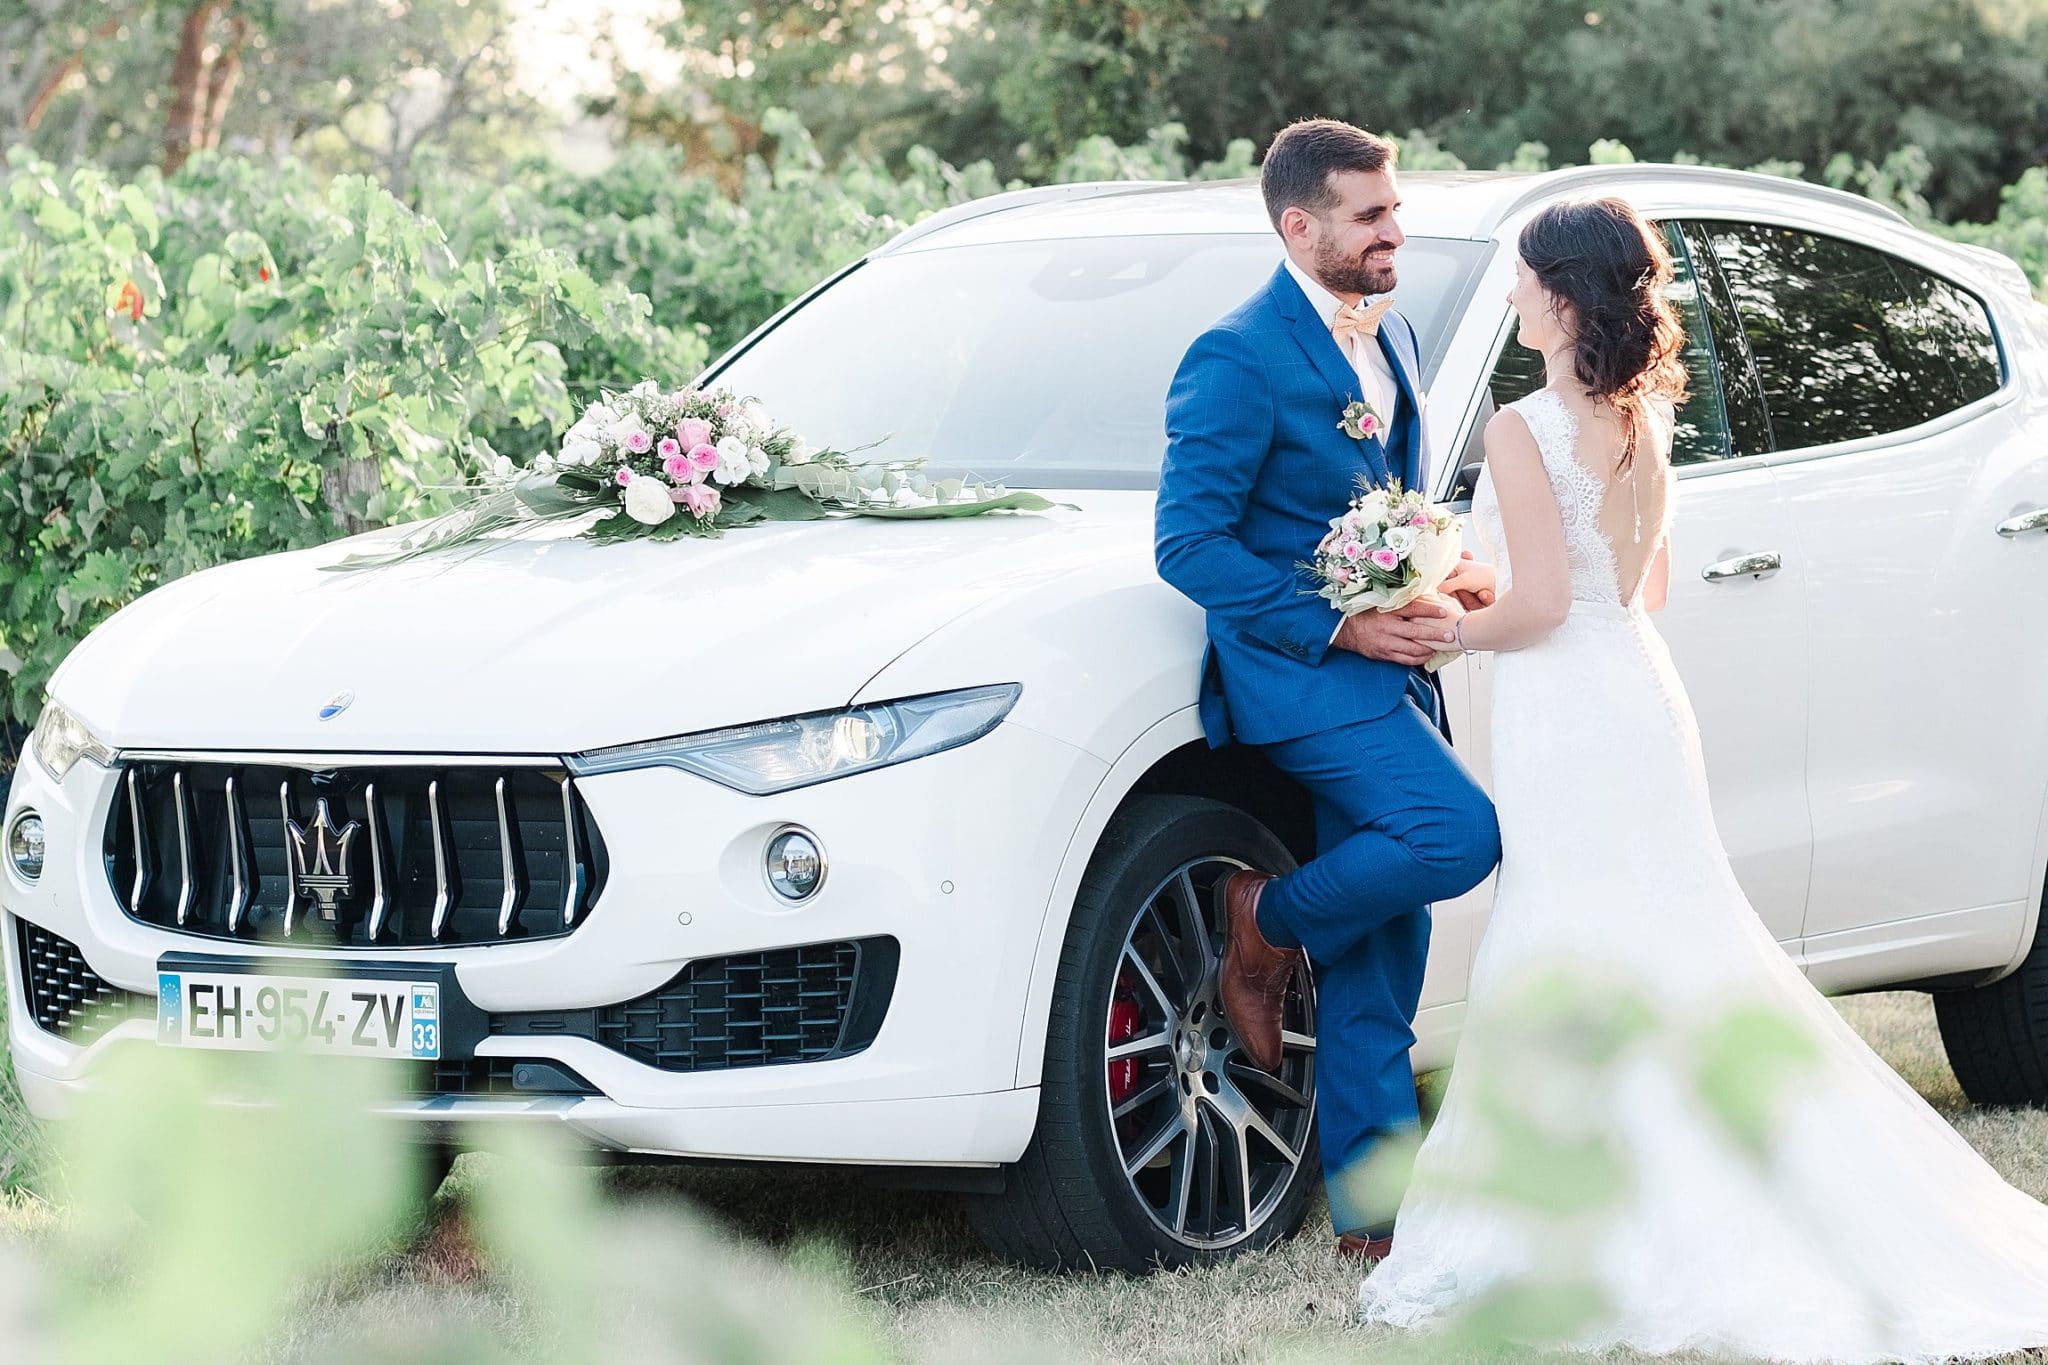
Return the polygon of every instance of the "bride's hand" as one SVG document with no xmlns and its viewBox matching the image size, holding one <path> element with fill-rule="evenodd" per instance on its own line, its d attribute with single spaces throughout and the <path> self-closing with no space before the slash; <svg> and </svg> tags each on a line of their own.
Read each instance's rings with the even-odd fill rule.
<svg viewBox="0 0 2048 1365">
<path fill-rule="evenodd" d="M 1442 594 L 1454 597 L 1466 611 L 1473 611 L 1492 604 L 1496 599 L 1497 586 L 1495 569 L 1492 565 L 1477 563 L 1471 550 L 1461 552 L 1461 564 L 1442 583 L 1439 590 Z"/>
</svg>

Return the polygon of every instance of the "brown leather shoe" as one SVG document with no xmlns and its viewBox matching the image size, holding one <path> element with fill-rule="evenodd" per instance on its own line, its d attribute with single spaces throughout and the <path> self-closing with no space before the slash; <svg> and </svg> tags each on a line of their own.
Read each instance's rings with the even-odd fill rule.
<svg viewBox="0 0 2048 1365">
<path fill-rule="evenodd" d="M 1391 1253 L 1393 1242 L 1392 1234 L 1377 1238 L 1368 1238 L 1352 1233 L 1339 1235 L 1336 1242 L 1336 1254 L 1343 1259 L 1369 1264 L 1375 1264 L 1386 1259 Z"/>
<path fill-rule="evenodd" d="M 1279 949 L 1267 942 L 1259 930 L 1255 916 L 1258 894 L 1271 875 L 1240 869 L 1220 883 L 1216 893 L 1222 901 L 1225 935 L 1219 982 L 1219 1004 L 1252 1063 L 1269 1072 L 1277 1070 L 1282 1058 L 1282 1017 L 1286 990 L 1303 955 L 1298 949 Z"/>
</svg>

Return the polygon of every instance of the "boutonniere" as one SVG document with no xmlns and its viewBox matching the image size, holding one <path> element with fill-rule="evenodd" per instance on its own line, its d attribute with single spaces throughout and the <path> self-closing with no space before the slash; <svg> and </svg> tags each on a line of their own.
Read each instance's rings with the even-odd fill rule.
<svg viewBox="0 0 2048 1365">
<path fill-rule="evenodd" d="M 1371 406 L 1363 401 L 1354 400 L 1344 407 L 1338 428 L 1353 439 L 1360 440 L 1379 436 L 1385 423 Z"/>
</svg>

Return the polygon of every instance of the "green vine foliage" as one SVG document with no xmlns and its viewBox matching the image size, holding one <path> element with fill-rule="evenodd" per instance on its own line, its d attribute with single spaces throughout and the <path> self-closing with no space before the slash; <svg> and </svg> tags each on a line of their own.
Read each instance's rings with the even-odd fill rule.
<svg viewBox="0 0 2048 1365">
<path fill-rule="evenodd" d="M 155 585 L 229 558 L 299 547 L 439 508 L 446 489 L 503 446 L 537 448 L 571 418 L 569 347 L 589 354 L 594 337 L 638 357 L 675 352 L 686 368 L 703 353 L 697 340 L 678 343 L 652 322 L 646 298 L 585 271 L 572 256 L 529 235 L 458 254 L 441 228 L 360 176 L 319 183 L 302 169 L 202 157 L 168 183 L 150 172 L 126 185 L 87 165 L 66 176 L 16 153 L 0 181 L 0 517 L 9 551 L 0 560 L 0 664 L 7 665 L 6 718 L 31 719 L 46 681 L 67 648 L 114 609 Z"/>
<path fill-rule="evenodd" d="M 763 122 L 775 152 L 711 172 L 692 167 L 676 148 L 635 146 L 592 176 L 526 162 L 490 182 L 421 160 L 410 206 L 360 176 L 325 181 L 297 164 L 201 155 L 167 181 L 150 170 L 127 182 L 89 164 L 62 175 L 17 147 L 0 168 L 0 645 L 0 724 L 32 721 L 50 675 L 71 645 L 118 607 L 165 581 L 229 559 L 322 543 L 354 530 L 444 511 L 485 460 L 529 464 L 602 389 L 622 390 L 645 376 L 679 383 L 815 281 L 932 211 L 1007 188 L 986 162 L 957 168 L 918 148 L 899 166 L 857 156 L 829 166 L 795 117 L 773 112 Z M 1239 141 L 1217 162 L 1193 164 L 1185 129 L 1169 123 L 1135 146 L 1084 138 L 1051 179 L 1201 179 L 1253 174 L 1253 146 Z M 1930 227 L 2013 255 L 2040 287 L 2048 284 L 2048 173 L 2036 168 L 2007 189 L 1995 222 Z M 1834 164 L 1821 177 L 1892 202 L 1924 221 L 1927 159 L 1908 147 L 1878 166 Z M 1419 134 L 1401 140 L 1410 169 L 1460 164 Z M 1548 166 L 1549 149 L 1531 143 L 1516 154 L 1517 170 Z M 1603 142 L 1593 159 L 1629 160 L 1627 147 Z"/>
</svg>

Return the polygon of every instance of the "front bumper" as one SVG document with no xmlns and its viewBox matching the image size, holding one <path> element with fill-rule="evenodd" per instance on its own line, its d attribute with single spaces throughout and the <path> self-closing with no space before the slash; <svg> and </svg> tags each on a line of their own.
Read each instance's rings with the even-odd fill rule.
<svg viewBox="0 0 2048 1365">
<path fill-rule="evenodd" d="M 646 995 L 699 959 L 829 941 L 892 937 L 901 951 L 888 1010 L 871 1044 L 853 1056 L 680 1074 L 640 1062 L 587 1037 L 490 1036 L 476 1054 L 559 1062 L 601 1092 L 592 1096 L 435 1096 L 391 1102 L 384 1112 L 421 1123 L 526 1121 L 557 1124 L 597 1148 L 677 1155 L 883 1164 L 984 1165 L 1016 1159 L 1031 1136 L 1038 1092 L 1017 1082 L 1028 979 L 1049 898 L 1076 821 L 1105 769 L 1089 754 L 1009 723 L 964 748 L 776 797 L 747 797 L 674 769 L 652 768 L 579 779 L 578 786 L 610 849 L 610 872 L 601 898 L 573 934 L 537 942 L 377 953 L 453 964 L 464 995 L 492 1015 L 600 1007 Z M 39 1026 L 24 991 L 17 917 L 71 940 L 97 975 L 126 991 L 153 995 L 158 956 L 175 951 L 344 963 L 360 955 L 205 939 L 141 924 L 125 915 L 108 882 L 101 841 L 117 785 L 113 773 L 81 760 L 61 784 L 25 755 L 8 798 L 8 818 L 27 805 L 43 813 L 52 854 L 34 886 L 0 872 L 9 1005 L 7 1036 L 30 1112 L 59 1119 L 91 1082 L 96 1058 L 106 1049 L 155 1044 L 148 1019 L 129 1020 L 81 1047 Z M 812 901 L 791 908 L 768 889 L 761 862 L 769 836 L 789 823 L 814 831 L 830 860 L 827 880 Z"/>
</svg>

